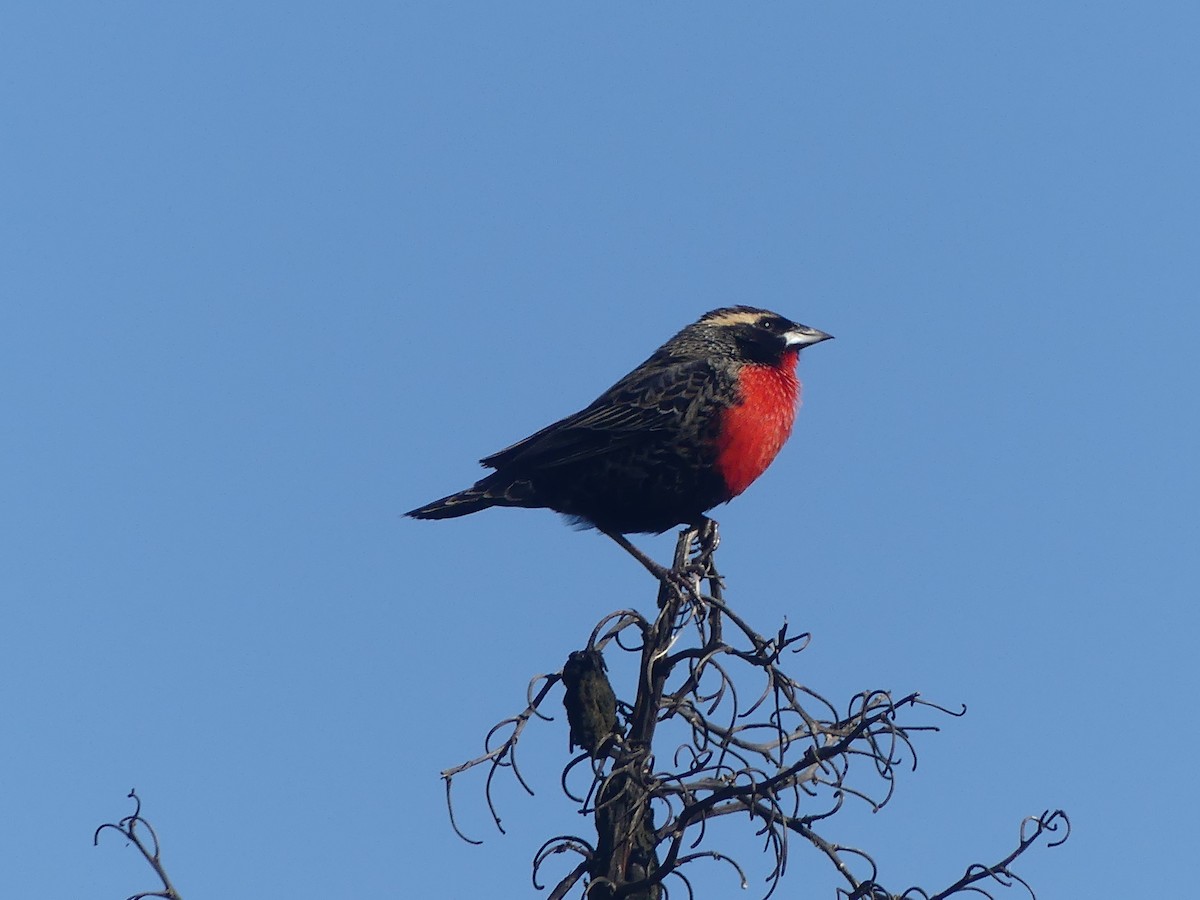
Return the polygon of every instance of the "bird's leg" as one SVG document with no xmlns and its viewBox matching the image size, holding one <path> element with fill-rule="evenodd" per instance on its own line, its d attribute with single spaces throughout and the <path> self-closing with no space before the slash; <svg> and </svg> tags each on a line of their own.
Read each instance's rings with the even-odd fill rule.
<svg viewBox="0 0 1200 900">
<path fill-rule="evenodd" d="M 630 554 L 659 581 L 669 580 L 672 571 L 657 563 L 637 548 L 623 535 L 614 531 L 602 530 L 605 534 Z"/>
</svg>

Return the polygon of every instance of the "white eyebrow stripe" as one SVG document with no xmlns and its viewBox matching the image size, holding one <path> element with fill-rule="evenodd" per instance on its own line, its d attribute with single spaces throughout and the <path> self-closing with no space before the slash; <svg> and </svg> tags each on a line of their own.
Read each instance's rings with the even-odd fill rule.
<svg viewBox="0 0 1200 900">
<path fill-rule="evenodd" d="M 764 313 L 760 311 L 755 312 L 739 310 L 704 319 L 704 323 L 722 326 L 741 324 L 756 325 L 763 317 Z"/>
</svg>

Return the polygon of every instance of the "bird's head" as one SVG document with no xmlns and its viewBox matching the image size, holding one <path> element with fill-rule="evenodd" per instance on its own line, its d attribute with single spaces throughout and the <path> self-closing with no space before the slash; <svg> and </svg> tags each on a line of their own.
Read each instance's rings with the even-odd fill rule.
<svg viewBox="0 0 1200 900">
<path fill-rule="evenodd" d="M 832 335 L 790 320 L 776 313 L 748 306 L 734 306 L 715 310 L 707 313 L 677 336 L 676 340 L 689 350 L 707 355 L 716 352 L 740 362 L 778 365 L 787 353 L 830 339 Z"/>
</svg>

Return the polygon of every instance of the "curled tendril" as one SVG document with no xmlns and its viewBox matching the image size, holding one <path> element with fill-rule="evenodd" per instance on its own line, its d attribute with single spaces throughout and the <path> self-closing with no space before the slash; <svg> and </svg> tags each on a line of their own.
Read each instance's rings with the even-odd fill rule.
<svg viewBox="0 0 1200 900">
<path fill-rule="evenodd" d="M 182 900 L 171 881 L 161 861 L 160 854 L 160 843 L 156 832 L 150 822 L 141 815 L 142 803 L 135 790 L 131 790 L 126 797 L 134 800 L 135 806 L 134 812 L 115 823 L 105 823 L 98 827 L 94 833 L 93 840 L 94 846 L 98 845 L 100 835 L 107 830 L 116 831 L 135 846 L 162 882 L 162 889 L 136 893 L 130 896 L 127 900 L 142 900 L 149 897 L 164 898 L 164 900 Z M 143 840 L 142 831 L 148 835 L 149 841 Z"/>
</svg>

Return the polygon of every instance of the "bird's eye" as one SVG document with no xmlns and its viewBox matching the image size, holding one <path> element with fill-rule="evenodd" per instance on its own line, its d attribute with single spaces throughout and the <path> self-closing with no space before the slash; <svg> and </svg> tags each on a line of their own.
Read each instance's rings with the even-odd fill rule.
<svg viewBox="0 0 1200 900">
<path fill-rule="evenodd" d="M 775 332 L 780 330 L 781 324 L 777 319 L 765 317 L 759 321 L 759 326 L 769 331 Z"/>
</svg>

